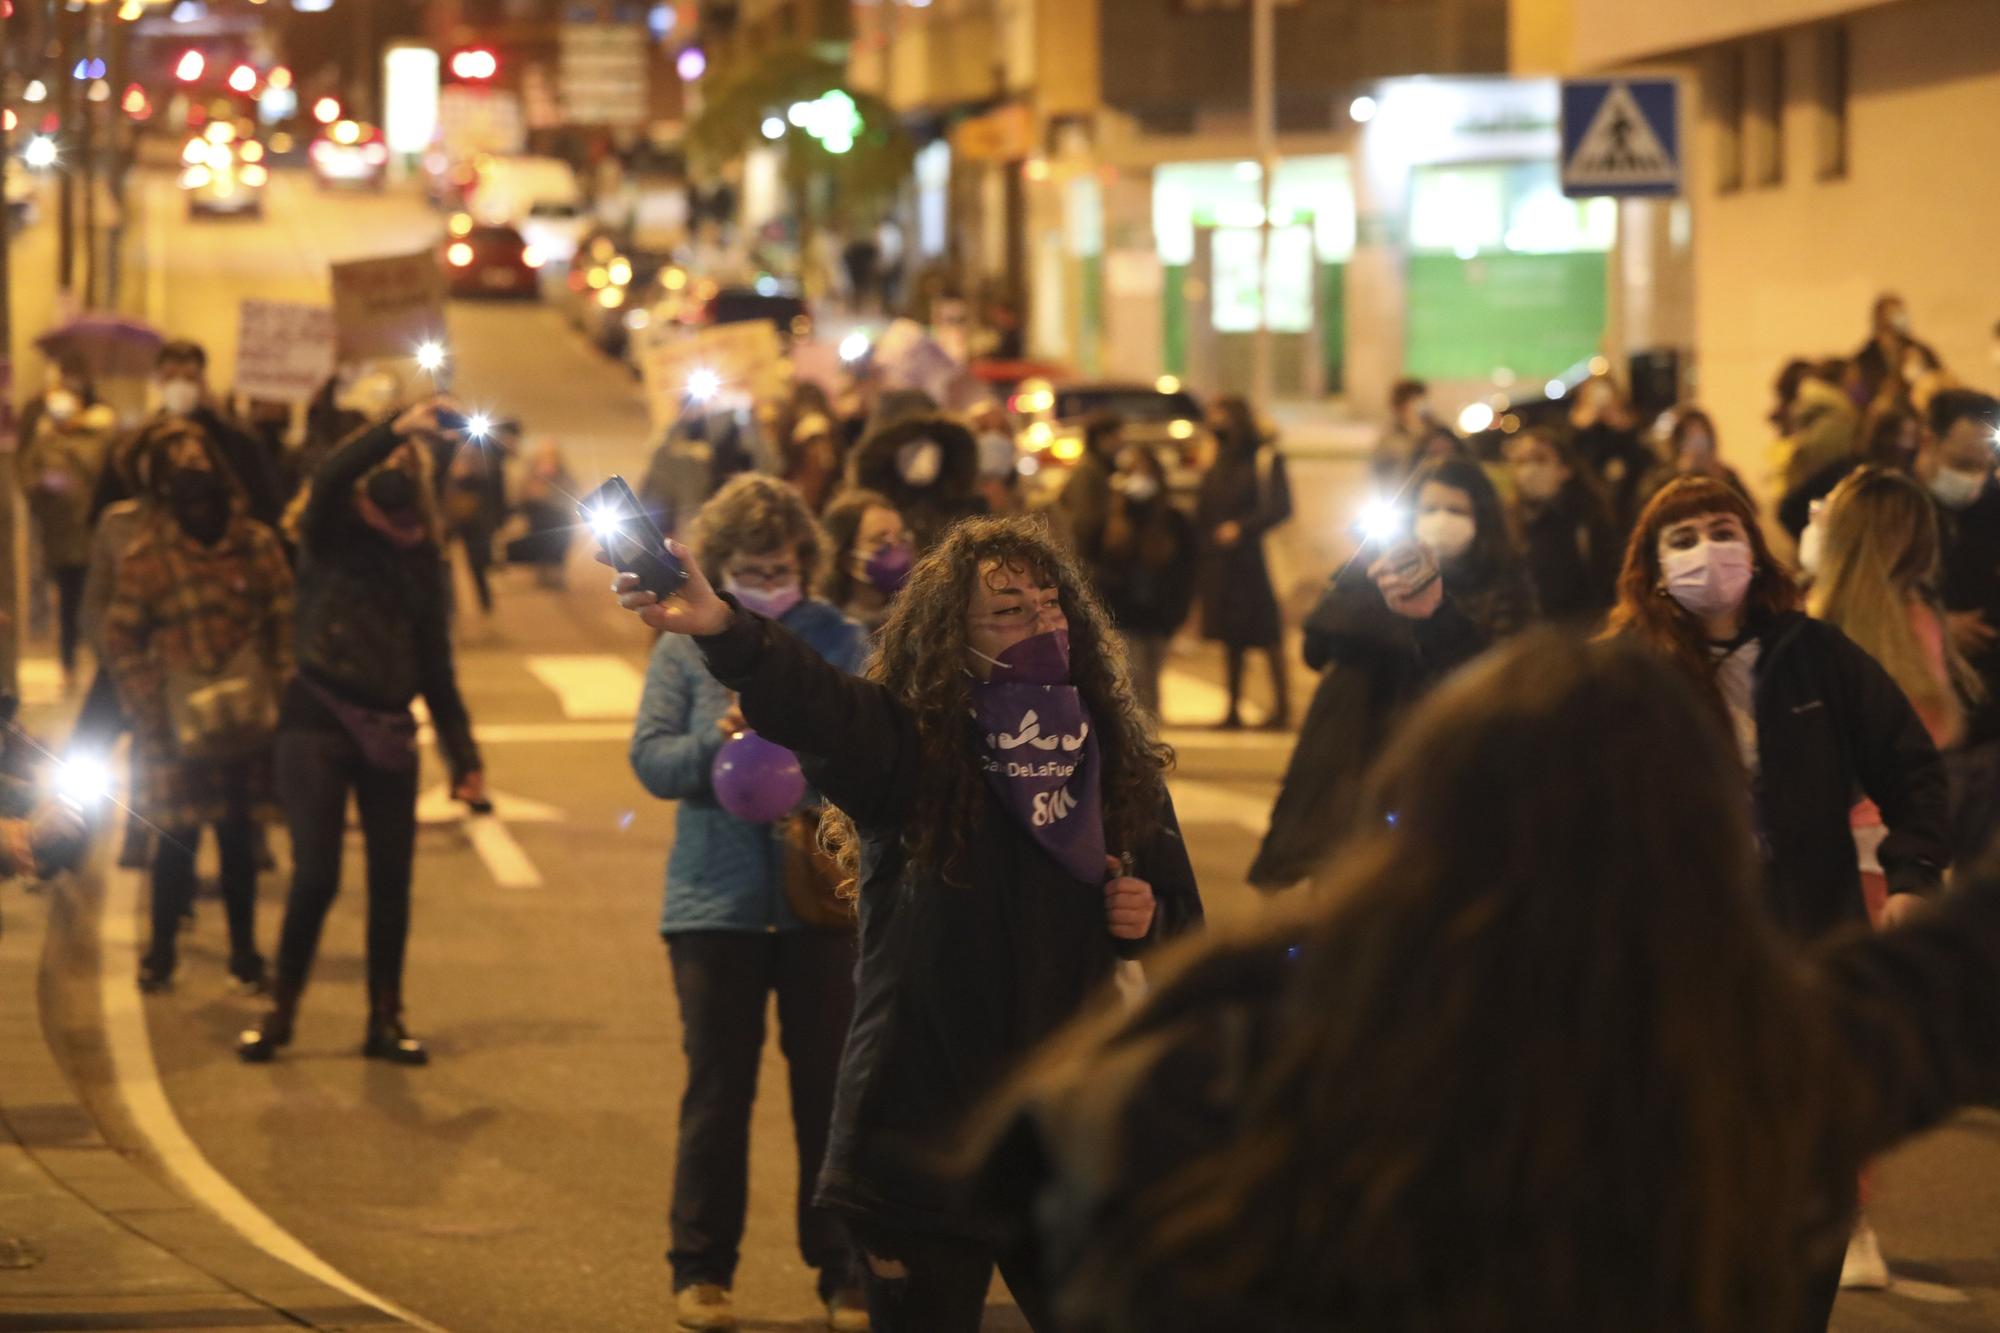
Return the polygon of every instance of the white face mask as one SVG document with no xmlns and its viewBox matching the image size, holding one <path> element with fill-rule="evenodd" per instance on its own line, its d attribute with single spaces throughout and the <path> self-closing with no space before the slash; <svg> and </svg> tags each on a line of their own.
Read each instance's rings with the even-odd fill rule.
<svg viewBox="0 0 2000 1333">
<path fill-rule="evenodd" d="M 1970 506 L 1984 490 L 1988 479 L 1988 473 L 1969 473 L 1946 467 L 1939 469 L 1927 485 L 1938 502 L 1948 509 L 1959 510 Z"/>
<path fill-rule="evenodd" d="M 200 402 L 200 386 L 194 382 L 182 379 L 174 379 L 163 382 L 160 387 L 160 400 L 163 408 L 170 416 L 189 416 Z"/>
<path fill-rule="evenodd" d="M 1413 524 L 1413 535 L 1441 561 L 1449 562 L 1463 555 L 1473 542 L 1477 532 L 1475 521 L 1469 516 L 1444 510 L 1431 510 L 1418 515 Z"/>
<path fill-rule="evenodd" d="M 44 400 L 44 408 L 48 416 L 59 425 L 65 423 L 75 416 L 81 407 L 81 401 L 75 393 L 65 388 L 58 388 L 48 392 Z"/>
<path fill-rule="evenodd" d="M 1712 541 L 1705 539 L 1692 548 L 1667 551 L 1661 558 L 1662 577 L 1667 593 L 1689 613 L 1705 618 L 1725 614 L 1740 606 L 1751 580 L 1753 558 L 1750 544 L 1741 540 Z"/>
<path fill-rule="evenodd" d="M 1798 559 L 1800 567 L 1806 574 L 1817 576 L 1824 557 L 1825 532 L 1820 520 L 1815 516 L 1802 531 L 1798 546 Z"/>
<path fill-rule="evenodd" d="M 932 485 L 940 475 L 942 463 L 942 451 L 939 445 L 929 440 L 921 440 L 902 446 L 897 455 L 898 474 L 907 485 L 920 488 Z"/>
</svg>

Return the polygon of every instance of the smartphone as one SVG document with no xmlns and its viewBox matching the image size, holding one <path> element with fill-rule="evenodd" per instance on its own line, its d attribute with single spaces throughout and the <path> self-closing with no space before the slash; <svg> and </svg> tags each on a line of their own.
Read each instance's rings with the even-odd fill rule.
<svg viewBox="0 0 2000 1333">
<path fill-rule="evenodd" d="M 577 508 L 584 522 L 598 538 L 600 546 L 616 570 L 637 575 L 642 588 L 663 599 L 676 593 L 688 580 L 688 572 L 679 559 L 667 548 L 663 537 L 622 477 L 614 475 L 583 499 Z"/>
</svg>

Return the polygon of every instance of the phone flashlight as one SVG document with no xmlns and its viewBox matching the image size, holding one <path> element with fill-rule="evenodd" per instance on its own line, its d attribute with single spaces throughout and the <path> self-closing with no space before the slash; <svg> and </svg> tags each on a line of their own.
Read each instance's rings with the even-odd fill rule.
<svg viewBox="0 0 2000 1333">
<path fill-rule="evenodd" d="M 1389 498 L 1377 496 L 1372 498 L 1364 504 L 1354 525 L 1355 530 L 1364 542 L 1384 546 L 1390 545 L 1407 533 L 1410 516 L 1408 511 Z"/>
<path fill-rule="evenodd" d="M 82 754 L 60 761 L 53 776 L 54 793 L 60 801 L 79 810 L 86 810 L 94 807 L 108 798 L 112 788 L 110 769 L 102 758 L 96 755 Z"/>
<path fill-rule="evenodd" d="M 721 387 L 721 378 L 713 369 L 697 368 L 690 371 L 687 376 L 685 391 L 688 399 L 698 403 L 707 401 L 715 397 Z"/>
</svg>

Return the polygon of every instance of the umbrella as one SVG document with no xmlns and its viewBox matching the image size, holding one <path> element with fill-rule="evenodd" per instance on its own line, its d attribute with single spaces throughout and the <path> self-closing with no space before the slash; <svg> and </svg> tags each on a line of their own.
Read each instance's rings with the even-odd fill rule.
<svg viewBox="0 0 2000 1333">
<path fill-rule="evenodd" d="M 37 338 L 35 346 L 51 359 L 74 358 L 81 361 L 95 377 L 142 376 L 152 372 L 156 353 L 165 340 L 161 333 L 142 321 L 104 312 L 86 312 Z"/>
</svg>

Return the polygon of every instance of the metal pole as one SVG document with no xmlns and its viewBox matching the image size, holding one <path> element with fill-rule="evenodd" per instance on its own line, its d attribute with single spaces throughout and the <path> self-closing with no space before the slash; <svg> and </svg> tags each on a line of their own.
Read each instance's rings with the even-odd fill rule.
<svg viewBox="0 0 2000 1333">
<path fill-rule="evenodd" d="M 1274 178 L 1277 165 L 1275 63 L 1275 0 L 1251 0 L 1251 27 L 1252 49 L 1251 90 L 1254 139 L 1260 170 L 1260 224 L 1257 257 L 1258 319 L 1253 341 L 1252 400 L 1259 409 L 1267 408 L 1272 398 L 1273 385 L 1269 277 L 1272 237 L 1271 214 Z"/>
<path fill-rule="evenodd" d="M 71 139 L 75 132 L 76 97 L 74 92 L 76 81 L 72 76 L 73 44 L 70 39 L 72 25 L 66 12 L 58 10 L 54 16 L 54 45 L 56 54 L 49 80 L 56 85 L 50 92 L 60 120 L 61 142 Z M 59 160 L 58 291 L 66 298 L 74 291 L 76 259 L 74 242 L 76 179 L 73 161 Z"/>
<path fill-rule="evenodd" d="M 97 106 L 88 96 L 93 80 L 78 80 L 72 77 L 69 83 L 82 85 L 82 96 L 73 91 L 71 96 L 81 113 L 80 134 L 82 159 L 84 303 L 86 309 L 95 309 L 99 303 L 101 270 L 99 251 L 97 192 L 98 175 Z M 101 6 L 93 6 L 87 13 L 80 60 L 92 60 L 100 43 Z"/>
</svg>

